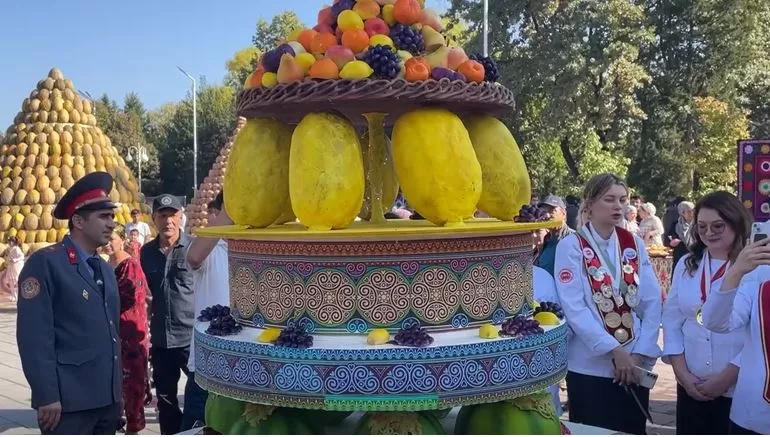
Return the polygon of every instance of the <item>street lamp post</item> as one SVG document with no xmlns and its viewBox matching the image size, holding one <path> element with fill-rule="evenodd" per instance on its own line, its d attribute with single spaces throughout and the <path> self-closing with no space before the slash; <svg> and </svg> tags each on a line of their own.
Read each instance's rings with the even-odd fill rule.
<svg viewBox="0 0 770 437">
<path fill-rule="evenodd" d="M 138 166 L 139 181 L 138 182 L 140 195 L 142 192 L 142 163 L 148 162 L 149 158 L 145 147 L 141 145 L 136 146 L 128 146 L 128 152 L 126 158 L 126 162 L 131 162 L 134 158 L 132 154 L 136 156 L 136 159 Z"/>
<path fill-rule="evenodd" d="M 197 193 L 198 186 L 197 169 L 198 146 L 197 143 L 197 95 L 196 81 L 194 77 L 178 66 L 177 67 L 180 71 L 192 81 L 193 112 L 193 174 L 194 179 L 193 190 L 194 194 Z"/>
</svg>

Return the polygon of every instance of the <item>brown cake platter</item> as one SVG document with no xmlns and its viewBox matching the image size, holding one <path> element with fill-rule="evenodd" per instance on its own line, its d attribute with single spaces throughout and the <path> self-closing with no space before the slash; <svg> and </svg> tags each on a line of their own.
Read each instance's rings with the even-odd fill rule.
<svg viewBox="0 0 770 437">
<path fill-rule="evenodd" d="M 278 85 L 270 89 L 260 88 L 246 89 L 239 93 L 236 105 L 238 115 L 246 118 L 273 117 L 292 124 L 298 123 L 306 114 L 316 112 L 339 112 L 356 125 L 365 126 L 367 121 L 360 114 L 374 112 L 388 114 L 384 125 L 391 126 L 400 115 L 418 108 L 430 106 L 440 106 L 462 116 L 474 114 L 507 115 L 514 108 L 514 97 L 512 92 L 501 84 L 488 82 L 474 83 L 444 78 L 440 80 L 429 80 L 417 82 L 409 82 L 402 79 L 389 80 L 371 79 L 352 80 L 346 79 L 316 81 L 312 80 Z"/>
</svg>

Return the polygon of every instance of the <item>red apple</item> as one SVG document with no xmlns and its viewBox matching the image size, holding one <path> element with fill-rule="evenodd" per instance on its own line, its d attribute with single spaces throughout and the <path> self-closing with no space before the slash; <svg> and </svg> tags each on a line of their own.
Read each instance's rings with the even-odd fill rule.
<svg viewBox="0 0 770 437">
<path fill-rule="evenodd" d="M 329 47 L 326 52 L 326 56 L 333 61 L 341 70 L 343 66 L 349 62 L 355 60 L 355 56 L 354 52 L 350 48 L 340 45 L 335 45 Z"/>
<path fill-rule="evenodd" d="M 374 18 L 366 19 L 364 26 L 365 31 L 369 34 L 370 37 L 379 34 L 385 35 L 389 35 L 390 28 L 384 20 L 380 18 L 376 17 Z"/>
</svg>

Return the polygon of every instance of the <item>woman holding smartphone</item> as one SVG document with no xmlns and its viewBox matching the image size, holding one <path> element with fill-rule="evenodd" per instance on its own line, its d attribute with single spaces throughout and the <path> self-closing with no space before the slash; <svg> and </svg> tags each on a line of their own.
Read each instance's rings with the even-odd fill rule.
<svg viewBox="0 0 770 437">
<path fill-rule="evenodd" d="M 694 230 L 689 254 L 685 255 L 675 267 L 672 286 L 663 309 L 664 351 L 664 361 L 672 365 L 678 383 L 676 417 L 677 434 L 729 434 L 729 416 L 734 385 L 737 379 L 739 370 L 737 360 L 744 343 L 744 329 L 732 330 L 722 333 L 711 333 L 703 324 L 702 307 L 714 291 L 719 289 L 729 267 L 737 258 L 749 236 L 752 220 L 746 209 L 736 197 L 728 192 L 720 191 L 703 196 L 694 207 Z"/>
<path fill-rule="evenodd" d="M 593 177 L 585 186 L 581 208 L 585 221 L 577 232 L 564 238 L 557 247 L 555 265 L 557 293 L 570 328 L 575 333 L 568 338 L 568 356 L 567 391 L 570 402 L 569 417 L 571 421 L 632 434 L 646 434 L 646 416 L 636 401 L 646 410 L 649 403 L 649 388 L 639 387 L 640 368 L 651 369 L 661 352 L 657 344 L 661 315 L 660 288 L 642 240 L 623 228 L 624 209 L 629 197 L 626 182 L 613 174 L 605 173 Z"/>
<path fill-rule="evenodd" d="M 744 345 L 739 358 L 740 370 L 734 392 L 730 414 L 730 435 L 770 434 L 770 241 L 767 237 L 767 232 L 762 232 L 765 238 L 752 238 L 753 242 L 749 244 L 743 249 L 727 272 L 719 290 L 711 294 L 703 308 L 703 322 L 707 329 L 721 333 L 740 330 L 744 333 Z"/>
</svg>

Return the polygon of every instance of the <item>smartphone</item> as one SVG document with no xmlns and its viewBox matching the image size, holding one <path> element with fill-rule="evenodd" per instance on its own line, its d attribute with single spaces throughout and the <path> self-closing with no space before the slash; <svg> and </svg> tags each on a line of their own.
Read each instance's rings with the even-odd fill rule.
<svg viewBox="0 0 770 437">
<path fill-rule="evenodd" d="M 655 373 L 650 371 L 642 367 L 635 366 L 639 383 L 639 386 L 652 390 L 655 385 L 659 376 Z"/>
<path fill-rule="evenodd" d="M 760 241 L 766 239 L 770 236 L 770 222 L 756 222 L 752 224 L 751 241 L 754 242 Z"/>
</svg>

